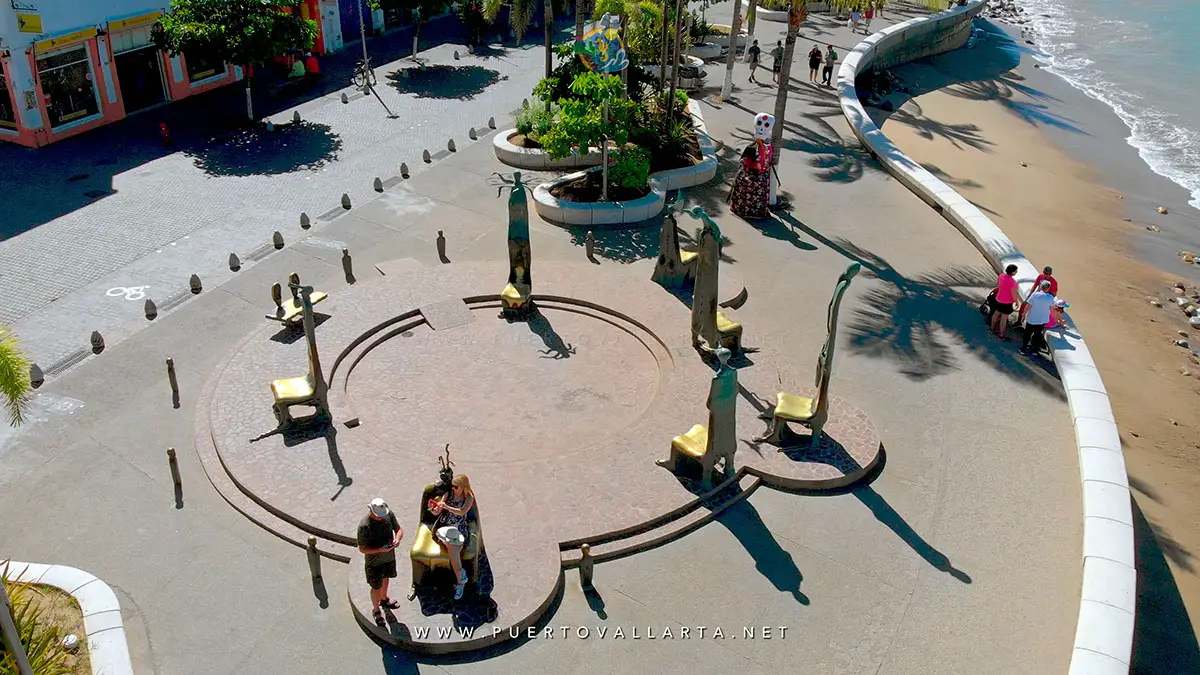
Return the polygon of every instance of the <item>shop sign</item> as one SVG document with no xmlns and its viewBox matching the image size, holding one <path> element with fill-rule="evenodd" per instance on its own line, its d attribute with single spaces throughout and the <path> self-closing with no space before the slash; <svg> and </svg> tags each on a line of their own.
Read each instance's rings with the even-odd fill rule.
<svg viewBox="0 0 1200 675">
<path fill-rule="evenodd" d="M 16 16 L 17 18 L 19 32 L 25 33 L 42 34 L 43 30 L 42 20 L 40 14 L 21 12 L 17 12 Z"/>
<path fill-rule="evenodd" d="M 98 33 L 96 27 L 90 27 L 73 32 L 61 35 L 42 41 L 34 43 L 34 50 L 39 53 L 43 53 L 54 48 L 81 42 L 95 36 Z"/>
<path fill-rule="evenodd" d="M 131 28 L 155 22 L 162 14 L 162 10 L 156 10 L 141 15 L 115 21 L 110 21 L 108 25 L 110 32 Z"/>
</svg>

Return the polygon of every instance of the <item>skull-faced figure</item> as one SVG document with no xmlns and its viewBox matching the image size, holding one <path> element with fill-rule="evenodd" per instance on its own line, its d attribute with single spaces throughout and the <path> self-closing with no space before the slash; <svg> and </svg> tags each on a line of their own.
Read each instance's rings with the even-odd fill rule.
<svg viewBox="0 0 1200 675">
<path fill-rule="evenodd" d="M 760 150 L 760 154 L 767 166 L 771 167 L 769 171 L 769 204 L 773 206 L 777 205 L 777 191 L 778 183 L 777 174 L 774 168 L 774 148 L 772 144 L 772 134 L 776 120 L 774 116 L 764 112 L 756 114 L 754 121 L 754 134 Z"/>
</svg>

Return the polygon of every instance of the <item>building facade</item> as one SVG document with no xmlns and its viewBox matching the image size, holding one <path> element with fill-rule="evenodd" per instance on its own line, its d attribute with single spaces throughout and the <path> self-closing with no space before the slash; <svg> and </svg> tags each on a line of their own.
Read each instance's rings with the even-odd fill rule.
<svg viewBox="0 0 1200 675">
<path fill-rule="evenodd" d="M 163 103 L 183 99 L 241 79 L 241 68 L 210 54 L 193 53 L 170 56 L 152 46 L 151 30 L 169 0 L 14 0 L 0 3 L 0 140 L 37 148 L 70 137 Z M 320 30 L 314 51 L 324 53 L 327 47 L 341 47 L 336 0 L 305 0 L 301 13 L 317 21 Z M 323 29 L 332 22 L 336 28 L 332 33 Z"/>
</svg>

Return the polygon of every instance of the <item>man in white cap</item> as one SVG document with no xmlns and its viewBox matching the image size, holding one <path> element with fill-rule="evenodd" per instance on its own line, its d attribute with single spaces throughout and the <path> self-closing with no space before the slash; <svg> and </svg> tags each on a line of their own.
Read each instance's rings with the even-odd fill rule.
<svg viewBox="0 0 1200 675">
<path fill-rule="evenodd" d="M 381 626 L 386 626 L 382 610 L 399 608 L 399 603 L 388 598 L 388 587 L 390 579 L 397 576 L 395 549 L 403 537 L 403 531 L 396 518 L 382 498 L 375 498 L 370 502 L 368 515 L 363 518 L 358 527 L 357 541 L 360 552 L 365 556 L 365 573 L 367 581 L 371 588 L 370 594 L 375 622 Z"/>
</svg>

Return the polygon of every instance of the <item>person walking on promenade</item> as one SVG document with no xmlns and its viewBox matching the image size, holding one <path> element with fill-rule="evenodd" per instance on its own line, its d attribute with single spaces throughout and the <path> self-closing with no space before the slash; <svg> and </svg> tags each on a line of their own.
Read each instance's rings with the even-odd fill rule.
<svg viewBox="0 0 1200 675">
<path fill-rule="evenodd" d="M 781 39 L 771 51 L 770 55 L 772 59 L 772 78 L 773 82 L 778 83 L 778 77 L 781 71 L 784 49 Z"/>
<path fill-rule="evenodd" d="M 1040 287 L 1042 281 L 1049 281 L 1051 285 L 1050 290 L 1050 294 L 1056 296 L 1058 295 L 1058 285 L 1056 280 L 1052 275 L 1052 269 L 1050 266 L 1046 266 L 1041 274 L 1035 279 L 1034 286 L 1036 288 Z"/>
<path fill-rule="evenodd" d="M 827 48 L 824 58 L 824 66 L 822 74 L 822 83 L 823 85 L 832 87 L 831 81 L 833 74 L 834 67 L 838 60 L 838 55 L 834 49 L 834 47 L 831 43 Z"/>
<path fill-rule="evenodd" d="M 808 55 L 808 63 L 810 71 L 810 82 L 816 83 L 822 60 L 822 54 L 818 45 L 814 44 Z"/>
<path fill-rule="evenodd" d="M 1028 309 L 1023 330 L 1020 350 L 1022 354 L 1029 355 L 1031 346 L 1040 351 L 1045 342 L 1044 333 L 1046 326 L 1051 321 L 1051 313 L 1056 304 L 1056 299 L 1050 292 L 1050 281 L 1043 281 L 1038 285 L 1038 290 L 1031 294 L 1027 300 Z"/>
<path fill-rule="evenodd" d="M 852 10 L 848 24 L 852 32 L 857 32 L 862 19 L 862 13 L 856 8 Z"/>
<path fill-rule="evenodd" d="M 991 327 L 996 336 L 1003 340 L 1008 340 L 1007 334 L 1008 328 L 1008 319 L 1013 310 L 1017 297 L 1017 283 L 1015 279 L 1015 275 L 1018 269 L 1016 265 L 1008 265 L 1004 273 L 998 276 L 996 291 L 990 299 L 992 314 Z"/>
<path fill-rule="evenodd" d="M 382 613 L 382 609 L 396 609 L 401 605 L 388 597 L 388 587 L 390 579 L 397 577 L 395 549 L 403 538 L 403 531 L 394 514 L 382 498 L 375 498 L 370 502 L 368 514 L 360 522 L 357 533 L 357 542 L 359 550 L 365 556 L 364 565 L 366 579 L 371 589 L 370 594 L 375 622 L 382 627 L 386 625 Z"/>
<path fill-rule="evenodd" d="M 462 565 L 461 554 L 469 536 L 468 517 L 475 504 L 473 492 L 468 477 L 464 474 L 456 474 L 452 480 L 450 493 L 444 495 L 439 499 L 430 504 L 430 510 L 437 518 L 434 531 L 438 541 L 447 548 L 452 569 L 456 578 L 455 600 L 461 599 L 468 577 Z"/>
<path fill-rule="evenodd" d="M 757 39 L 755 39 L 747 51 L 747 58 L 750 70 L 749 82 L 757 83 L 755 76 L 760 63 L 761 51 Z"/>
<path fill-rule="evenodd" d="M 873 4 L 869 4 L 863 14 L 864 24 L 864 33 L 869 34 L 870 32 L 870 27 L 874 14 L 874 8 Z"/>
</svg>

